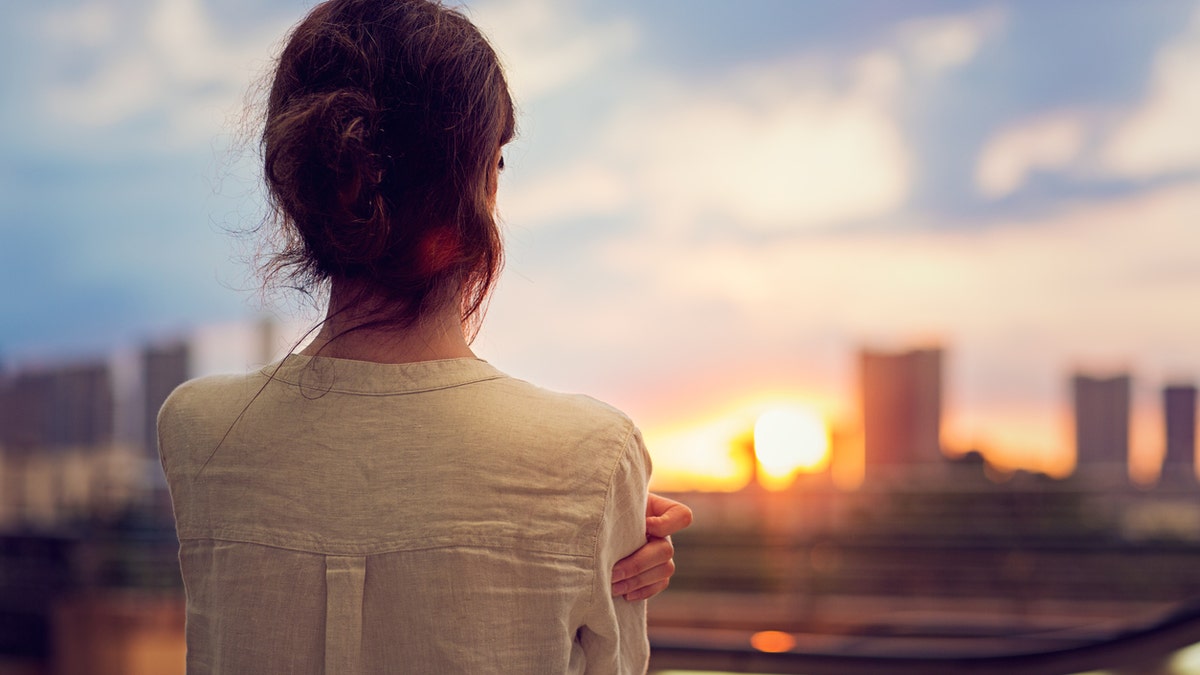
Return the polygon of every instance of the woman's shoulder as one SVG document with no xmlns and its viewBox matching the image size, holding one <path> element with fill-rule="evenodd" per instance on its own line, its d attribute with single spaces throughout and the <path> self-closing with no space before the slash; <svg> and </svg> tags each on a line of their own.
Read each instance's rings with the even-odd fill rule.
<svg viewBox="0 0 1200 675">
<path fill-rule="evenodd" d="M 563 393 L 541 387 L 519 379 L 507 377 L 489 384 L 498 395 L 488 407 L 497 427 L 521 430 L 513 432 L 521 437 L 527 448 L 542 448 L 546 457 L 562 460 L 564 466 L 573 466 L 578 471 L 585 466 L 591 466 L 601 475 L 611 476 L 612 468 L 618 464 L 637 474 L 649 473 L 650 459 L 637 426 L 629 415 L 612 405 L 587 395 Z"/>
<path fill-rule="evenodd" d="M 605 427 L 626 435 L 635 432 L 635 425 L 629 415 L 610 404 L 588 395 L 576 393 L 565 393 L 546 388 L 521 379 L 505 375 L 493 384 L 502 394 L 506 414 L 519 414 L 539 418 L 548 423 L 558 422 L 568 428 L 587 429 Z"/>
<path fill-rule="evenodd" d="M 180 471 L 187 473 L 193 472 L 199 459 L 216 446 L 223 430 L 228 428 L 230 419 L 236 417 L 238 409 L 244 408 L 257 389 L 252 374 L 237 375 L 215 375 L 192 379 L 177 386 L 164 402 L 157 415 L 159 455 L 170 483 Z"/>
<path fill-rule="evenodd" d="M 243 403 L 254 395 L 262 385 L 261 373 L 211 375 L 192 379 L 178 385 L 166 399 L 159 413 L 160 422 L 164 415 L 169 416 L 179 413 L 193 413 L 236 405 L 239 401 Z"/>
<path fill-rule="evenodd" d="M 175 454 L 215 443 L 230 427 L 232 423 L 261 392 L 267 380 L 261 372 L 212 375 L 191 379 L 177 386 L 159 409 L 157 423 L 160 452 Z"/>
</svg>

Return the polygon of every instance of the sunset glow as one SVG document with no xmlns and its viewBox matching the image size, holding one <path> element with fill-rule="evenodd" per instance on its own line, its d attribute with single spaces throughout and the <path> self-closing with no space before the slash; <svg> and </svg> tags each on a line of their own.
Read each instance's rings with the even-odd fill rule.
<svg viewBox="0 0 1200 675">
<path fill-rule="evenodd" d="M 735 491 L 747 486 L 753 477 L 751 456 L 756 457 L 758 480 L 769 489 L 785 489 L 799 473 L 831 470 L 831 480 L 841 489 L 854 490 L 862 483 L 864 468 L 861 425 L 845 407 L 832 404 L 835 397 L 797 396 L 775 392 L 668 426 L 658 426 L 651 419 L 644 430 L 647 445 L 654 460 L 654 487 L 661 490 Z M 984 413 L 953 408 L 946 410 L 942 438 L 947 458 L 956 458 L 971 450 L 979 451 L 1001 476 L 1018 470 L 1041 472 L 1058 479 L 1070 476 L 1075 467 L 1069 400 L 1047 408 L 997 408 Z M 1157 479 L 1162 452 L 1162 413 L 1150 402 L 1134 409 L 1131 420 L 1130 475 L 1139 484 L 1151 484 Z"/>
<path fill-rule="evenodd" d="M 752 477 L 752 466 L 749 453 L 738 447 L 736 440 L 749 426 L 742 427 L 735 418 L 718 418 L 662 431 L 646 430 L 645 439 L 654 460 L 653 488 L 659 490 L 693 490 L 723 492 L 736 491 L 746 486 Z"/>
<path fill-rule="evenodd" d="M 756 461 L 759 480 L 767 489 L 782 489 L 791 483 L 797 473 L 825 470 L 830 458 L 830 434 L 826 419 L 832 419 L 830 402 L 822 398 L 774 390 L 671 425 L 648 425 L 644 430 L 645 440 L 654 460 L 654 488 L 660 490 L 734 491 L 744 488 L 754 478 Z"/>
<path fill-rule="evenodd" d="M 809 409 L 795 406 L 771 408 L 759 416 L 754 427 L 754 447 L 760 470 L 759 479 L 768 489 L 782 489 L 789 485 L 797 472 L 819 470 L 827 464 L 829 453 L 829 435 L 825 424 L 816 413 Z"/>
</svg>

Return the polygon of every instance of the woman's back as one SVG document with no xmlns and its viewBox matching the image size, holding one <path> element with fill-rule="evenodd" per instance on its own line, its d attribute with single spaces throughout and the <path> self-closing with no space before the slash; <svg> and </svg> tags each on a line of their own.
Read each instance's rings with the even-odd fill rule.
<svg viewBox="0 0 1200 675">
<path fill-rule="evenodd" d="M 612 564 L 645 543 L 645 497 L 650 463 L 636 429 L 624 415 L 589 398 L 551 393 L 504 375 L 481 360 L 461 359 L 395 364 L 290 356 L 281 366 L 250 375 L 207 378 L 184 385 L 169 399 L 160 416 L 160 448 L 175 507 L 188 600 L 189 672 L 605 672 L 644 672 L 647 658 L 643 604 L 610 597 Z"/>
</svg>

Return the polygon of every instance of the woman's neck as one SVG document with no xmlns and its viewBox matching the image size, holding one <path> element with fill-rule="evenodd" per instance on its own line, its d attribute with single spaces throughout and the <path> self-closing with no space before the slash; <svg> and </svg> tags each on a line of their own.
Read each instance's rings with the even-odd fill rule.
<svg viewBox="0 0 1200 675">
<path fill-rule="evenodd" d="M 334 282 L 331 287 L 329 308 L 321 329 L 310 344 L 301 350 L 300 354 L 383 363 L 398 363 L 474 357 L 463 333 L 457 296 L 453 301 L 442 302 L 438 309 L 427 313 L 410 326 L 402 327 L 387 324 L 371 325 L 383 315 L 378 309 L 381 305 L 366 299 L 363 294 L 354 292 L 345 285 Z"/>
</svg>

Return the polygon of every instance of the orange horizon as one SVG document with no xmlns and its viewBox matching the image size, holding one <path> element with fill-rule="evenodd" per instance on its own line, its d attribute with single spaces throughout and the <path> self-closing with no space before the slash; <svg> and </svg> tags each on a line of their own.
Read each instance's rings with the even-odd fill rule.
<svg viewBox="0 0 1200 675">
<path fill-rule="evenodd" d="M 844 489 L 854 489 L 861 482 L 863 470 L 861 420 L 834 396 L 783 390 L 765 390 L 760 394 L 744 397 L 687 418 L 665 421 L 652 420 L 643 430 L 654 464 L 653 489 L 667 491 L 733 492 L 745 488 L 757 473 L 766 489 L 785 490 L 800 475 L 830 471 L 835 484 Z M 986 413 L 946 411 L 941 432 L 943 455 L 951 460 L 977 450 L 1000 475 L 1024 470 L 1061 479 L 1071 475 L 1076 467 L 1072 422 L 1068 410 L 998 409 Z M 765 411 L 782 408 L 808 409 L 821 420 L 830 441 L 820 460 L 761 480 L 768 468 L 752 461 L 754 424 Z M 1163 449 L 1161 412 L 1142 406 L 1131 410 L 1130 456 L 1127 467 L 1130 480 L 1139 485 L 1151 485 L 1158 479 Z"/>
</svg>

